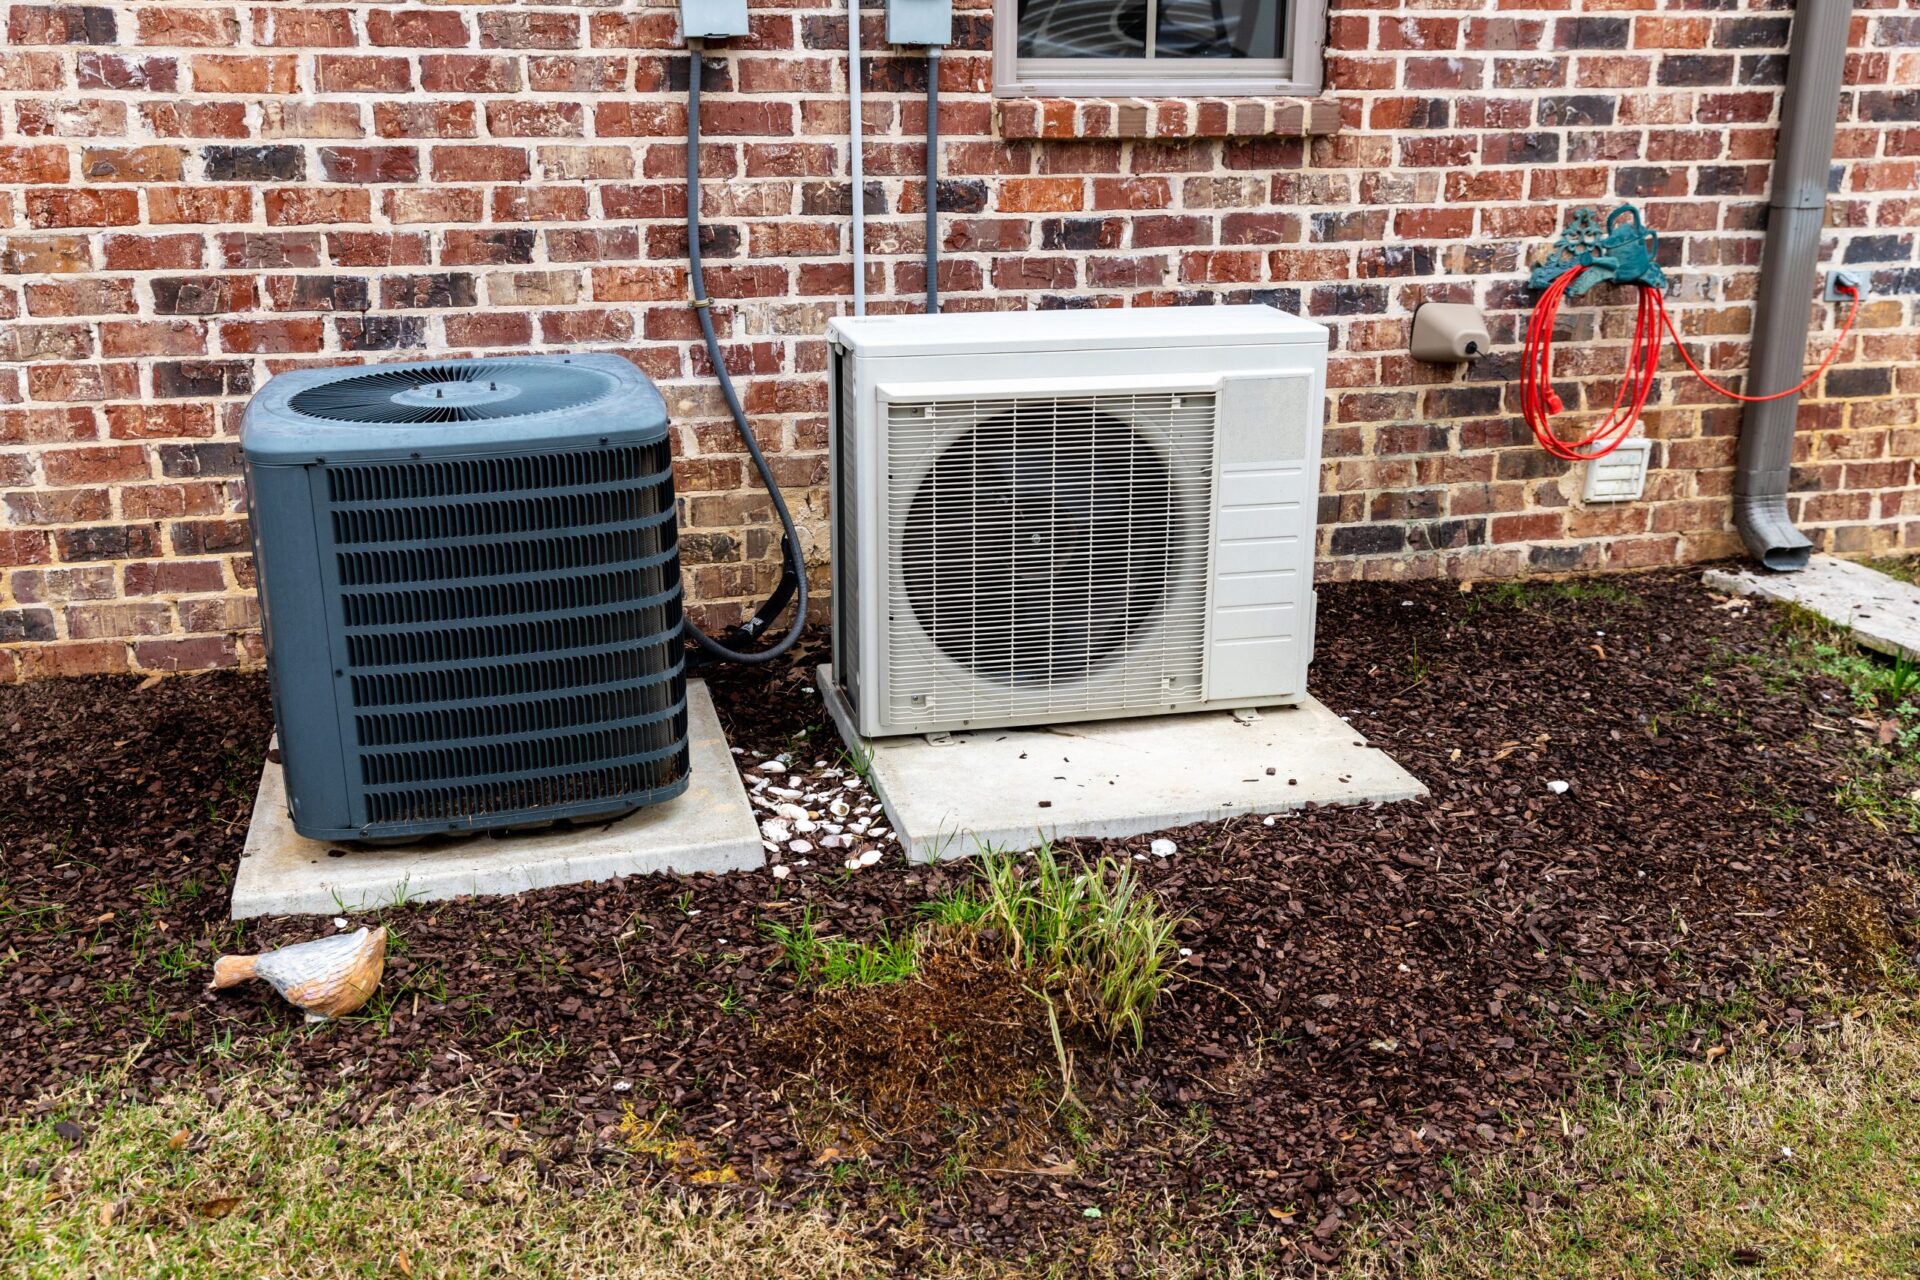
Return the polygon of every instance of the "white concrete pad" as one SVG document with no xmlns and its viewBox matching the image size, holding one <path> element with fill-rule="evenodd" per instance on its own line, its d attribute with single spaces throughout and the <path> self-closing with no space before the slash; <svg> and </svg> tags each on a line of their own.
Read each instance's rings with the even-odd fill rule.
<svg viewBox="0 0 1920 1280">
<path fill-rule="evenodd" d="M 1709 588 L 1798 604 L 1813 611 L 1837 625 L 1850 629 L 1860 645 L 1892 656 L 1920 660 L 1920 587 L 1900 581 L 1861 564 L 1826 555 L 1815 555 L 1805 570 L 1787 573 L 1752 570 L 1740 571 L 1708 570 L 1702 578 Z"/>
<path fill-rule="evenodd" d="M 975 854 L 982 845 L 1008 850 L 1026 850 L 1055 837 L 1118 838 L 1249 813 L 1269 813 L 1318 804 L 1353 804 L 1425 797 L 1427 788 L 1312 697 L 1297 707 L 1264 709 L 1244 722 L 1233 713 L 1217 712 L 980 731 L 859 741 L 829 668 L 821 667 L 817 679 L 843 739 L 871 758 L 870 779 L 908 856 L 917 862 Z"/>
<path fill-rule="evenodd" d="M 359 847 L 306 839 L 294 831 L 288 814 L 282 769 L 270 760 L 265 768 L 233 890 L 231 917 L 328 913 L 376 908 L 401 900 L 437 900 L 472 895 L 506 895 L 537 888 L 597 881 L 650 872 L 715 872 L 756 869 L 765 864 L 757 823 L 704 682 L 688 682 L 691 781 L 680 797 L 607 824 L 429 841 L 400 847 Z"/>
</svg>

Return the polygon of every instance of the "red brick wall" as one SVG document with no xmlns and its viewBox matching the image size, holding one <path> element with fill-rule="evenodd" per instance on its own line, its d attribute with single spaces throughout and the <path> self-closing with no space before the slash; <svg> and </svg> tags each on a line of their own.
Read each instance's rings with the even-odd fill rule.
<svg viewBox="0 0 1920 1280">
<path fill-rule="evenodd" d="M 722 616 L 769 586 L 775 567 L 767 516 L 708 378 L 685 299 L 681 180 L 685 66 L 670 5 L 169 3 L 9 5 L 0 84 L 0 679 L 89 671 L 192 669 L 249 660 L 257 652 L 235 434 L 245 397 L 275 371 L 299 364 L 533 349 L 621 351 L 664 385 L 678 427 L 692 598 Z M 968 9 L 943 67 L 944 296 L 950 307 L 1029 308 L 1268 301 L 1327 322 L 1333 344 L 1322 533 L 1323 575 L 1499 574 L 1660 563 L 1732 552 L 1725 514 L 1738 413 L 1683 378 L 1664 377 L 1647 427 L 1658 443 L 1646 502 L 1583 508 L 1578 473 L 1533 449 L 1511 409 L 1526 258 L 1577 205 L 1636 199 L 1668 241 L 1678 322 L 1721 371 L 1743 363 L 1789 18 L 1771 8 L 1467 3 L 1334 3 L 1323 103 L 1002 104 L 991 100 L 988 11 Z M 850 292 L 843 13 L 787 0 L 752 0 L 754 37 L 709 60 L 704 172 L 716 317 L 757 427 L 824 557 L 823 325 Z M 1920 545 L 1919 452 L 1920 19 L 1888 6 L 1856 16 L 1826 256 L 1871 268 L 1876 290 L 1837 368 L 1802 406 L 1796 515 L 1821 542 L 1846 552 Z M 868 67 L 869 285 L 876 309 L 918 306 L 923 61 L 876 53 Z M 1487 307 L 1503 350 L 1467 370 L 1413 363 L 1405 351 L 1412 307 L 1423 299 L 1474 300 Z M 1570 310 L 1564 372 L 1610 394 L 1631 313 L 1582 305 Z M 879 11 L 868 11 L 867 45 L 881 46 Z M 1337 134 L 1298 137 L 1338 113 Z"/>
</svg>

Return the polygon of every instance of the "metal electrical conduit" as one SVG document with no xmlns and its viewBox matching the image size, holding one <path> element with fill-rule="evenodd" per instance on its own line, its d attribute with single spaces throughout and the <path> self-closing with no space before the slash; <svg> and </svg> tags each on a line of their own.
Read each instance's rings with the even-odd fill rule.
<svg viewBox="0 0 1920 1280">
<path fill-rule="evenodd" d="M 865 281 L 866 259 L 865 247 L 862 67 L 859 0 L 848 0 L 848 61 L 850 122 L 851 245 L 853 262 L 853 314 L 859 317 L 866 314 Z M 927 45 L 927 69 L 925 193 L 925 242 L 924 251 L 926 312 L 939 312 L 937 272 L 939 255 L 938 207 L 938 178 L 939 156 L 938 108 L 941 45 Z"/>
<path fill-rule="evenodd" d="M 1832 157 L 1853 0 L 1800 0 L 1792 19 L 1788 67 L 1755 316 L 1748 386 L 1783 386 L 1798 376 L 1808 337 L 1810 312 L 1805 300 L 1814 278 Z M 1795 571 L 1807 566 L 1812 544 L 1790 521 L 1786 504 L 1799 396 L 1748 405 L 1742 421 L 1734 486 L 1734 523 L 1746 547 L 1768 570 Z"/>
<path fill-rule="evenodd" d="M 853 312 L 856 317 L 866 314 L 865 288 L 866 258 L 864 216 L 864 189 L 862 69 L 859 0 L 847 0 L 848 28 L 850 131 L 851 242 L 853 262 Z"/>
</svg>

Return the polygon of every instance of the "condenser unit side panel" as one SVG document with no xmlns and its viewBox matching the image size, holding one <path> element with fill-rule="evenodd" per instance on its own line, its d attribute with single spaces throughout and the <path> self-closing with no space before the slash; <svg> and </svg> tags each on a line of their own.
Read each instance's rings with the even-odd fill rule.
<svg viewBox="0 0 1920 1280">
<path fill-rule="evenodd" d="M 1317 417 L 1312 414 L 1317 378 L 1312 369 L 1261 376 L 1232 376 L 1222 380 L 1218 426 L 1219 466 L 1207 661 L 1209 702 L 1289 700 L 1304 696 L 1311 624 L 1312 555 L 1318 471 L 1308 461 L 1318 453 Z"/>
<path fill-rule="evenodd" d="M 857 571 L 853 563 L 859 544 L 852 527 L 854 487 L 857 468 L 850 452 L 854 444 L 853 425 L 857 419 L 851 385 L 853 362 L 845 348 L 836 342 L 829 344 L 829 414 L 830 576 L 833 624 L 830 640 L 833 677 L 851 703 L 851 680 L 859 665 L 859 652 L 853 632 L 859 615 L 856 592 Z"/>
<path fill-rule="evenodd" d="M 330 646 L 335 630 L 328 613 L 323 535 L 315 520 L 321 509 L 313 499 L 313 467 L 255 465 L 248 468 L 249 503 L 272 694 L 291 814 L 299 826 L 343 831 L 353 825 L 349 795 L 347 750 L 337 697 L 336 658 Z"/>
<path fill-rule="evenodd" d="M 875 385 L 876 363 L 848 352 L 848 373 L 842 383 L 849 397 L 843 465 L 851 469 L 838 496 L 846 501 L 849 514 L 846 529 L 856 544 L 847 571 L 852 575 L 853 597 L 849 602 L 848 642 L 852 651 L 848 674 L 841 686 L 853 707 L 857 729 L 865 736 L 879 736 L 884 732 L 883 711 L 887 699 L 886 596 L 890 557 L 896 553 L 889 537 L 886 498 L 891 463 L 884 419 Z"/>
</svg>

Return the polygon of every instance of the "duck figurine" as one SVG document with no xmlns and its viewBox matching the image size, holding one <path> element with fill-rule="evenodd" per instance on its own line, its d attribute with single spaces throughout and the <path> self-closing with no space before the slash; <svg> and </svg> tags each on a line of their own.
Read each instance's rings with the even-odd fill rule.
<svg viewBox="0 0 1920 1280">
<path fill-rule="evenodd" d="M 290 945 L 257 955 L 223 955 L 216 960 L 210 989 L 218 991 L 258 977 L 269 982 L 283 998 L 304 1012 L 309 1023 L 343 1017 L 360 1009 L 376 990 L 382 976 L 387 945 L 387 930 L 361 928 L 355 931 Z"/>
</svg>

